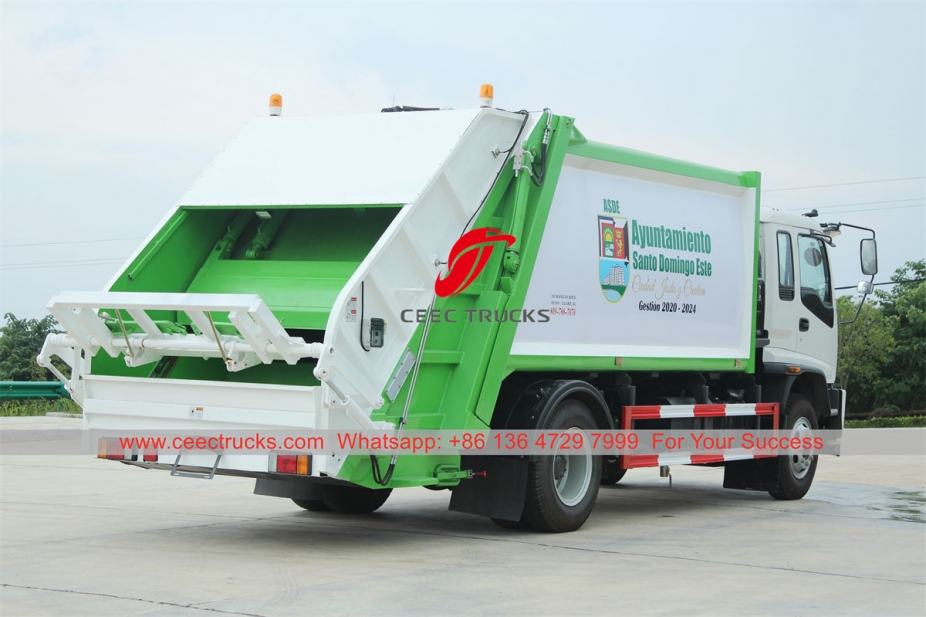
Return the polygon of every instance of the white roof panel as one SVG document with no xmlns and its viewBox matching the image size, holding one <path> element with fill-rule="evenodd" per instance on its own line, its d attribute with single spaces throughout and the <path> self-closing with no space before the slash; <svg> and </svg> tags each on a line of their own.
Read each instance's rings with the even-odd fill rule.
<svg viewBox="0 0 926 617">
<path fill-rule="evenodd" d="M 782 211 L 766 207 L 762 207 L 760 213 L 760 221 L 819 231 L 820 227 L 818 223 L 827 220 L 825 213 L 822 218 L 814 218 L 806 217 L 796 212 Z"/>
<path fill-rule="evenodd" d="M 485 109 L 455 110 L 324 117 L 257 117 L 249 122 L 179 200 L 178 206 L 271 206 L 294 205 L 404 204 L 413 201 L 441 165 L 478 114 Z"/>
</svg>

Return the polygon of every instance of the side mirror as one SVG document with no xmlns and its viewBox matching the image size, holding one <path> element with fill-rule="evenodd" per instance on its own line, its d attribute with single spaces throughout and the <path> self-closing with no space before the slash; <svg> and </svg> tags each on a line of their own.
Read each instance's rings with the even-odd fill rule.
<svg viewBox="0 0 926 617">
<path fill-rule="evenodd" d="M 878 273 L 877 256 L 877 250 L 876 239 L 865 239 L 861 240 L 860 247 L 861 269 L 863 273 L 868 276 L 873 276 Z"/>
<path fill-rule="evenodd" d="M 868 295 L 872 293 L 874 289 L 874 285 L 869 281 L 859 281 L 857 288 L 858 293 L 864 295 Z"/>
</svg>

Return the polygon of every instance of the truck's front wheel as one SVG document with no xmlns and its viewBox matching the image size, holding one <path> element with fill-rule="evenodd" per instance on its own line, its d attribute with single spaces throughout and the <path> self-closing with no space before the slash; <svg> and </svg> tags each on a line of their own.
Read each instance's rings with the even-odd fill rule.
<svg viewBox="0 0 926 617">
<path fill-rule="evenodd" d="M 784 500 L 792 500 L 801 499 L 808 491 L 812 483 L 815 472 L 818 456 L 809 454 L 796 453 L 786 456 L 778 456 L 779 474 L 779 488 L 775 491 L 769 491 L 770 495 L 777 499 Z M 786 409 L 784 427 L 790 427 L 793 435 L 797 436 L 807 431 L 816 431 L 818 427 L 816 412 L 810 401 L 805 396 L 796 394 L 789 397 Z"/>
<path fill-rule="evenodd" d="M 578 529 L 586 520 L 594 507 L 602 471 L 601 457 L 592 455 L 586 436 L 583 448 L 575 450 L 575 454 L 543 456 L 530 465 L 523 519 L 533 528 L 539 531 L 556 532 L 566 532 Z M 558 404 L 542 427 L 536 427 L 543 430 L 566 431 L 579 430 L 590 431 L 597 428 L 594 418 L 586 405 L 579 401 L 570 399 Z"/>
</svg>

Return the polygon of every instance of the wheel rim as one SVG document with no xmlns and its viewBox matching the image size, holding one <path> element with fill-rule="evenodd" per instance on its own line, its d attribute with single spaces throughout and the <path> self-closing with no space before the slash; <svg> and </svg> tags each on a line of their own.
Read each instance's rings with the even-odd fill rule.
<svg viewBox="0 0 926 617">
<path fill-rule="evenodd" d="M 582 454 L 572 455 L 555 455 L 553 463 L 553 483 L 555 491 L 560 501 L 567 506 L 573 506 L 581 502 L 588 492 L 591 483 L 592 467 L 593 467 L 591 455 L 586 446 Z M 577 432 L 579 428 L 572 428 L 567 432 Z"/>
<path fill-rule="evenodd" d="M 791 454 L 789 458 L 791 472 L 794 478 L 801 480 L 809 473 L 814 457 L 809 454 Z M 805 417 L 801 417 L 796 420 L 792 429 L 792 436 L 802 437 L 812 433 L 812 428 L 809 421 Z"/>
</svg>

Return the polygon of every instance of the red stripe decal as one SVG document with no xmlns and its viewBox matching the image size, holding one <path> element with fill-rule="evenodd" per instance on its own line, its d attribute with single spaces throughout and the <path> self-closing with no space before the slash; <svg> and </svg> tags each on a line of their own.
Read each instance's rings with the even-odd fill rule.
<svg viewBox="0 0 926 617">
<path fill-rule="evenodd" d="M 694 417 L 715 417 L 724 416 L 725 414 L 726 405 L 722 404 L 702 404 L 694 406 Z"/>
<path fill-rule="evenodd" d="M 707 463 L 724 462 L 724 455 L 691 455 L 691 464 L 700 464 Z"/>
<path fill-rule="evenodd" d="M 637 406 L 628 408 L 631 412 L 632 419 L 659 419 L 661 416 L 661 406 Z"/>
<path fill-rule="evenodd" d="M 659 466 L 658 455 L 635 455 L 621 457 L 621 464 L 624 469 L 647 467 L 655 467 Z"/>
<path fill-rule="evenodd" d="M 756 415 L 769 415 L 776 414 L 778 409 L 778 403 L 760 403 L 756 405 Z"/>
</svg>

